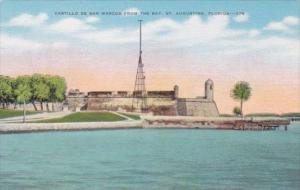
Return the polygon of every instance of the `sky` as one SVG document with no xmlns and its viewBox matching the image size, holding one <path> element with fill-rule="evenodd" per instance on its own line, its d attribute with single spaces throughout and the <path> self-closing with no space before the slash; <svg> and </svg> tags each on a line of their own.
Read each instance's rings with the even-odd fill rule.
<svg viewBox="0 0 300 190">
<path fill-rule="evenodd" d="M 239 0 L 225 1 L 220 0 L 208 1 L 184 1 L 176 0 L 150 1 L 108 1 L 102 0 L 70 1 L 66 0 L 62 1 L 50 0 L 45 1 L 33 0 L 0 0 L 0 24 L 1 28 L 0 39 L 0 74 L 14 76 L 37 73 L 54 74 L 61 75 L 66 78 L 69 89 L 76 88 L 86 92 L 93 90 L 133 90 L 136 70 L 138 60 L 139 36 L 138 20 L 142 18 L 143 44 L 143 59 L 146 78 L 146 89 L 151 90 L 171 90 L 175 84 L 179 85 L 179 96 L 184 97 L 204 96 L 204 82 L 209 78 L 214 81 L 215 91 L 215 100 L 221 113 L 232 113 L 233 107 L 240 104 L 230 97 L 230 91 L 237 81 L 248 81 L 252 88 L 252 97 L 244 105 L 245 113 L 279 113 L 300 111 L 300 84 L 299 1 L 290 0 L 262 1 L 255 0 L 243 1 Z"/>
</svg>

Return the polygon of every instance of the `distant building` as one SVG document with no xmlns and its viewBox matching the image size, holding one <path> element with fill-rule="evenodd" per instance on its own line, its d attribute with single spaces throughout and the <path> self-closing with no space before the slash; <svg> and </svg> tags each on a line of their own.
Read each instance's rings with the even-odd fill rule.
<svg viewBox="0 0 300 190">
<path fill-rule="evenodd" d="M 178 98 L 179 88 L 176 84 L 172 90 L 158 91 L 147 91 L 147 98 L 148 110 L 154 113 L 154 115 L 171 115 L 194 116 L 200 116 L 211 117 L 220 116 L 213 96 L 214 88 L 213 81 L 209 79 L 205 82 L 205 97 L 187 98 Z M 73 111 L 80 110 L 111 110 L 116 111 L 121 110 L 132 111 L 132 104 L 133 92 L 129 91 L 91 91 L 85 94 L 77 89 L 75 90 L 70 90 L 67 96 L 67 102 L 69 109 Z"/>
</svg>

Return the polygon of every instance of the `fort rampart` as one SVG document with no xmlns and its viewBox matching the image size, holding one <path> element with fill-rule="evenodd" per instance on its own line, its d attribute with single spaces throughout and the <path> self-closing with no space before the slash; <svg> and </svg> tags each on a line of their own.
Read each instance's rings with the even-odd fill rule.
<svg viewBox="0 0 300 190">
<path fill-rule="evenodd" d="M 148 108 L 148 111 L 153 112 L 154 115 L 171 115 L 194 116 L 215 117 L 219 116 L 218 108 L 213 98 L 213 83 L 210 79 L 205 82 L 205 97 L 189 98 L 178 98 L 179 88 L 176 84 L 172 90 L 160 91 L 147 91 L 146 99 Z M 86 94 L 77 90 L 71 90 L 67 97 L 67 101 L 68 109 L 72 111 L 89 110 L 94 110 L 127 111 L 134 111 L 135 107 L 133 103 L 133 92 L 127 91 L 91 91 Z"/>
</svg>

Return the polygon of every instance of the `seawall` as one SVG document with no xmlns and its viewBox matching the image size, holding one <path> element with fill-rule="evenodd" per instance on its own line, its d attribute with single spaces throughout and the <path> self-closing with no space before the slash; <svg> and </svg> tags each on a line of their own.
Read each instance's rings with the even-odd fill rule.
<svg viewBox="0 0 300 190">
<path fill-rule="evenodd" d="M 54 131 L 66 131 L 87 130 L 112 129 L 121 129 L 138 128 L 142 128 L 142 121 L 122 121 L 118 122 L 85 122 L 63 123 L 6 123 L 0 124 L 0 133 L 20 133 L 33 132 Z"/>
<path fill-rule="evenodd" d="M 143 127 L 160 128 L 158 127 L 165 128 L 190 128 L 213 129 L 219 129 L 242 130 L 268 130 L 275 129 L 281 126 L 287 126 L 290 124 L 290 120 L 284 118 L 276 117 L 264 117 L 248 118 L 226 117 L 198 117 L 178 116 L 174 117 L 162 116 L 143 116 L 143 120 L 144 118 Z"/>
<path fill-rule="evenodd" d="M 85 122 L 63 123 L 0 123 L 0 133 L 19 133 L 32 132 L 55 131 L 64 131 L 87 130 L 115 129 L 154 128 L 161 128 L 204 129 L 216 129 L 239 130 L 273 130 L 283 126 L 287 129 L 287 127 L 290 123 L 289 119 L 281 118 L 243 118 L 245 119 L 237 118 L 215 117 L 198 117 L 176 116 L 175 117 L 169 116 L 142 116 L 142 119 L 137 121 L 129 121 L 107 122 Z"/>
</svg>

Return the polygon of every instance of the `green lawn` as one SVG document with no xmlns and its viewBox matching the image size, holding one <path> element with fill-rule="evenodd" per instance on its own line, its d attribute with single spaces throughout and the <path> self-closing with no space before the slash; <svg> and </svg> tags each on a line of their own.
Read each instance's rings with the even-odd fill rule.
<svg viewBox="0 0 300 190">
<path fill-rule="evenodd" d="M 12 117 L 21 116 L 23 115 L 23 111 L 21 110 L 12 110 L 4 109 L 0 109 L 0 119 Z M 35 114 L 39 113 L 41 112 L 33 111 L 26 111 L 26 115 Z"/>
<path fill-rule="evenodd" d="M 119 121 L 126 120 L 126 119 L 115 114 L 108 112 L 76 112 L 78 113 L 73 113 L 68 115 L 61 118 L 57 118 L 45 120 L 37 121 L 34 123 L 56 123 L 75 122 L 102 122 L 115 121 Z"/>
<path fill-rule="evenodd" d="M 252 114 L 247 114 L 244 116 L 249 117 L 280 117 L 280 115 L 275 113 L 250 113 Z"/>
<path fill-rule="evenodd" d="M 140 120 L 140 116 L 135 114 L 121 113 L 119 114 L 124 115 L 132 119 L 136 120 Z"/>
<path fill-rule="evenodd" d="M 284 117 L 300 117 L 300 112 L 297 112 L 293 113 L 285 113 L 280 116 Z"/>
<path fill-rule="evenodd" d="M 220 117 L 236 117 L 236 115 L 230 114 L 220 114 Z"/>
<path fill-rule="evenodd" d="M 252 117 L 250 116 L 255 117 L 300 117 L 300 113 L 298 112 L 294 112 L 296 113 L 286 113 L 279 115 L 281 114 L 271 113 L 256 113 L 248 114 L 245 116 Z"/>
</svg>

